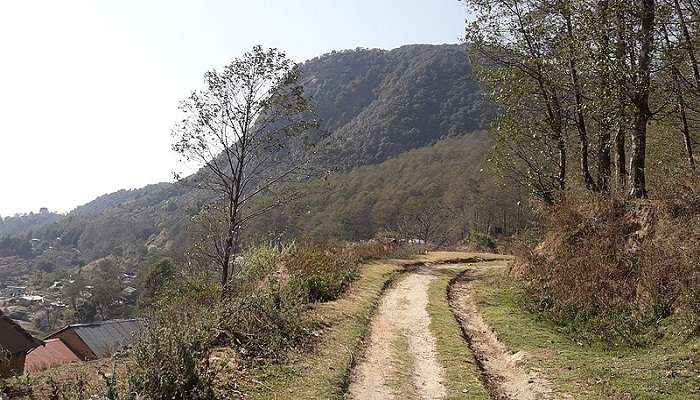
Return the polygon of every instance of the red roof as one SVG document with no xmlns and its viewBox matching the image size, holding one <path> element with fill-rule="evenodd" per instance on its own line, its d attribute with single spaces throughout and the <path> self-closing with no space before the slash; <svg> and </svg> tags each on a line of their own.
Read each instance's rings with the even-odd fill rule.
<svg viewBox="0 0 700 400">
<path fill-rule="evenodd" d="M 27 354 L 25 364 L 25 372 L 33 372 L 60 365 L 80 361 L 77 355 L 67 347 L 61 339 L 49 339 L 45 341 L 46 345 L 34 349 Z"/>
</svg>

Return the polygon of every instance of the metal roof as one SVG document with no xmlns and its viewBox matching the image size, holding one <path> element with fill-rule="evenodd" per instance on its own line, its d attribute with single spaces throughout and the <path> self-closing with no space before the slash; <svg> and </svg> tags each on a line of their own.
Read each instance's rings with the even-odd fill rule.
<svg viewBox="0 0 700 400">
<path fill-rule="evenodd" d="M 98 322 L 86 324 L 78 324 L 70 325 L 53 334 L 49 335 L 49 338 L 53 338 L 58 334 L 66 330 L 73 330 L 98 358 L 107 357 L 126 346 L 132 343 L 135 337 L 143 330 L 146 322 L 142 319 L 129 319 L 127 320 L 114 320 Z"/>
<path fill-rule="evenodd" d="M 61 339 L 55 338 L 57 339 L 50 339 L 45 342 L 45 345 L 34 349 L 27 354 L 25 362 L 25 371 L 33 372 L 59 365 L 80 361 L 80 358 L 69 348 L 65 344 Z"/>
<path fill-rule="evenodd" d="M 5 315 L 0 310 L 0 350 L 8 351 L 12 354 L 18 354 L 23 353 L 44 343 L 40 339 L 35 338 L 25 330 L 21 326 Z"/>
</svg>

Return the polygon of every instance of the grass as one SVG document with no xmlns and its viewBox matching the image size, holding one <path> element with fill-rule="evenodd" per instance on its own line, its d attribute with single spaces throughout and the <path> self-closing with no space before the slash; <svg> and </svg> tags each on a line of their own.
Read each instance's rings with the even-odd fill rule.
<svg viewBox="0 0 700 400">
<path fill-rule="evenodd" d="M 125 377 L 128 361 L 122 358 L 115 357 L 106 359 L 61 365 L 50 369 L 27 374 L 23 376 L 10 378 L 4 382 L 0 381 L 0 390 L 4 384 L 17 391 L 11 398 L 24 399 L 45 399 L 52 398 L 53 392 L 58 391 L 62 399 L 87 398 L 92 394 L 103 393 L 107 386 L 102 374 L 109 376 L 114 375 L 121 378 Z M 118 387 L 123 387 L 124 379 Z"/>
<path fill-rule="evenodd" d="M 446 375 L 445 385 L 448 393 L 447 399 L 452 400 L 464 399 L 473 400 L 486 400 L 490 398 L 479 378 L 479 371 L 473 356 L 462 336 L 461 328 L 455 319 L 448 304 L 446 293 L 450 280 L 457 275 L 458 271 L 445 271 L 445 273 L 439 276 L 431 282 L 428 294 L 428 310 L 431 320 L 430 328 L 437 340 L 437 347 L 439 360 L 445 371 Z"/>
<path fill-rule="evenodd" d="M 289 361 L 282 364 L 259 367 L 246 371 L 242 376 L 238 376 L 237 390 L 245 395 L 245 399 L 342 399 L 349 380 L 349 373 L 362 347 L 362 340 L 368 332 L 371 317 L 384 288 L 397 277 L 402 269 L 399 265 L 376 262 L 365 265 L 361 268 L 359 277 L 342 297 L 335 301 L 317 305 L 311 312 L 315 321 L 325 327 L 312 351 L 292 355 Z"/>
<path fill-rule="evenodd" d="M 405 332 L 398 332 L 392 343 L 392 373 L 388 380 L 388 384 L 393 390 L 397 398 L 411 399 L 419 397 L 413 377 L 415 372 L 415 357 L 410 350 L 408 338 Z"/>
<path fill-rule="evenodd" d="M 523 306 L 523 294 L 493 269 L 481 280 L 474 281 L 475 300 L 486 321 L 496 332 L 499 338 L 513 351 L 524 351 L 529 355 L 523 364 L 526 368 L 540 371 L 558 388 L 573 395 L 577 399 L 662 399 L 666 400 L 700 398 L 700 338 L 687 340 L 677 334 L 680 330 L 670 322 L 659 330 L 666 333 L 652 344 L 641 348 L 623 347 L 607 348 L 601 345 L 577 343 L 564 333 L 560 327 L 526 310 Z"/>
</svg>

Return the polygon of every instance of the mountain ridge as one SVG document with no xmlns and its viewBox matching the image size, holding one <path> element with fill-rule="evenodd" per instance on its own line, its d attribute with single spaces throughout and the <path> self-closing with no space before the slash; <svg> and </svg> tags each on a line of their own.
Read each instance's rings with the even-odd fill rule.
<svg viewBox="0 0 700 400">
<path fill-rule="evenodd" d="M 482 97 L 467 60 L 464 44 L 408 45 L 391 50 L 360 49 L 331 52 L 301 63 L 302 83 L 324 127 L 334 138 L 334 144 L 329 153 L 328 167 L 343 172 L 361 166 L 378 164 L 411 150 L 427 146 L 449 137 L 465 135 L 482 130 L 494 110 Z M 77 247 L 89 261 L 115 253 L 128 258 L 138 259 L 154 253 L 168 252 L 185 245 L 189 220 L 211 199 L 206 194 L 176 183 L 162 182 L 136 189 L 119 191 L 101 196 L 92 201 L 77 207 L 60 220 L 20 232 L 51 240 L 61 237 L 63 245 Z"/>
</svg>

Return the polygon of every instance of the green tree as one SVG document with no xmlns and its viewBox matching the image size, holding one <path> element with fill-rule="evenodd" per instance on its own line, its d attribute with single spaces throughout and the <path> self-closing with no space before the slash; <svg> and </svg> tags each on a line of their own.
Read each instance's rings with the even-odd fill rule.
<svg viewBox="0 0 700 400">
<path fill-rule="evenodd" d="M 184 119 L 175 127 L 173 150 L 179 154 L 185 164 L 201 166 L 203 170 L 186 182 L 214 193 L 217 197 L 217 207 L 224 220 L 219 223 L 208 225 L 217 228 L 206 233 L 203 254 L 221 269 L 221 284 L 225 288 L 229 280 L 231 264 L 240 248 L 239 241 L 241 231 L 249 221 L 275 207 L 285 200 L 270 196 L 271 201 L 251 207 L 252 201 L 262 193 L 271 193 L 283 183 L 302 173 L 315 153 L 307 147 L 316 143 L 319 136 L 313 129 L 318 125 L 310 114 L 310 107 L 300 83 L 298 66 L 276 49 L 264 50 L 260 45 L 229 64 L 220 72 L 213 70 L 205 74 L 205 89 L 193 92 L 181 105 Z"/>
</svg>

